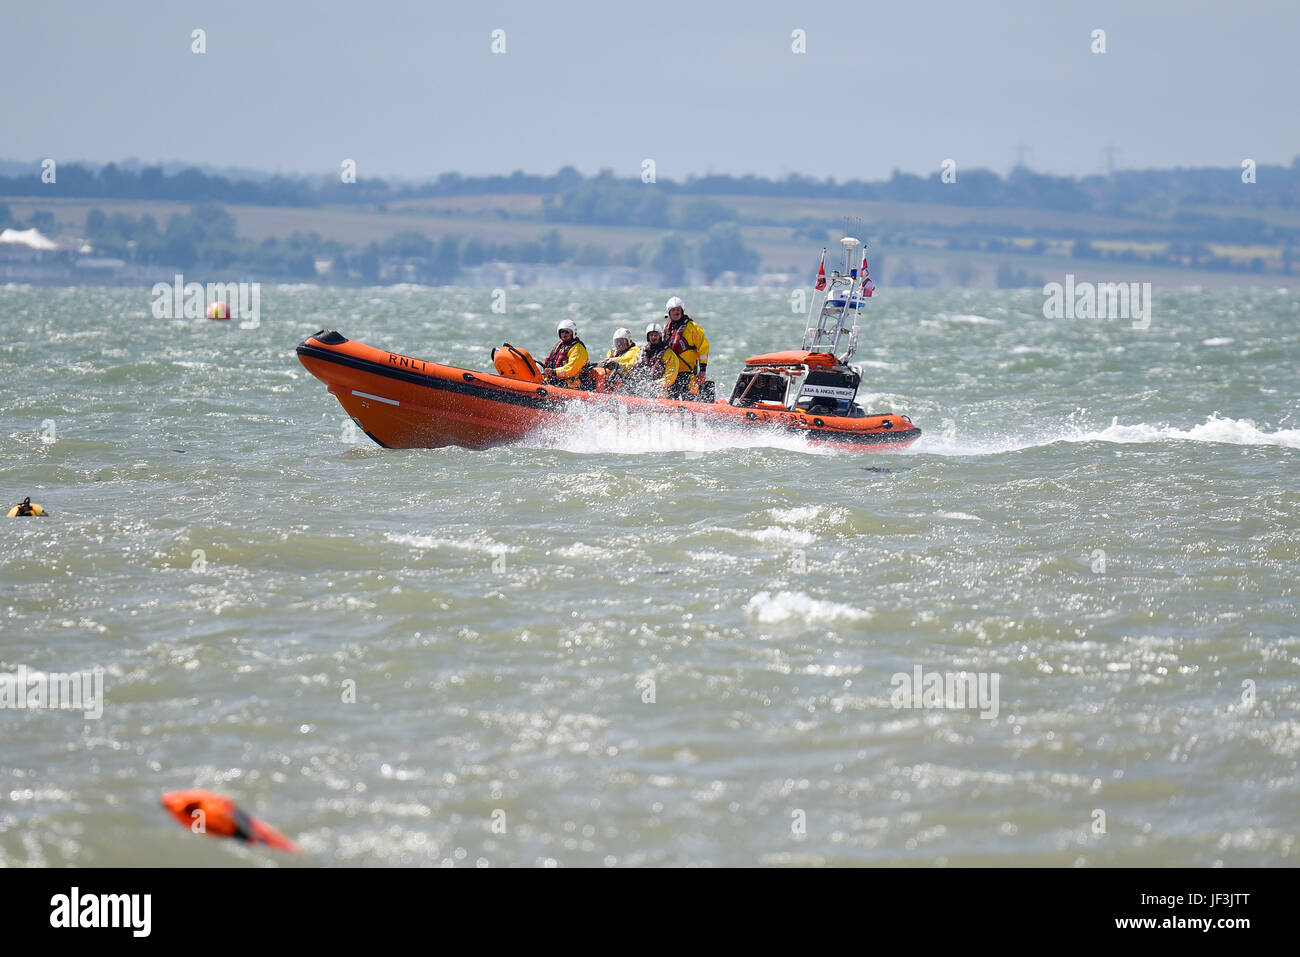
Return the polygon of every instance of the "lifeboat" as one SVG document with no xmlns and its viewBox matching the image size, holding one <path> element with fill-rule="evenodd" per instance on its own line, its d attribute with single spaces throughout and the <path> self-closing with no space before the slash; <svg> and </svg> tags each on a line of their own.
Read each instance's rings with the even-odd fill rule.
<svg viewBox="0 0 1300 957">
<path fill-rule="evenodd" d="M 596 416 L 651 416 L 684 429 L 731 429 L 802 435 L 815 446 L 853 452 L 899 450 L 915 442 L 922 433 L 905 414 L 871 414 L 855 402 L 861 376 L 846 362 L 856 340 L 856 315 L 863 299 L 856 268 L 849 283 L 835 271 L 816 324 L 807 328 L 802 349 L 753 356 L 746 360 L 729 399 L 652 398 L 596 388 L 568 388 L 544 383 L 542 373 L 528 351 L 508 343 L 492 351 L 493 372 L 472 371 L 377 348 L 346 338 L 337 331 L 320 330 L 297 345 L 297 356 L 305 368 L 324 383 L 358 427 L 377 444 L 387 448 L 427 448 L 449 446 L 482 449 L 518 442 L 563 426 L 566 419 Z M 837 358 L 836 348 L 847 335 L 849 350 Z"/>
</svg>

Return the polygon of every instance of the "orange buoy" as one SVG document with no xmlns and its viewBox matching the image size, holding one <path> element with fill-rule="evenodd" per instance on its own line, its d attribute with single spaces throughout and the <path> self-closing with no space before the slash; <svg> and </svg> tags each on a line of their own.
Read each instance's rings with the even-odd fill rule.
<svg viewBox="0 0 1300 957">
<path fill-rule="evenodd" d="M 231 319 L 230 309 L 227 303 L 223 301 L 217 301 L 208 306 L 207 318 L 211 320 L 227 320 Z"/>
<path fill-rule="evenodd" d="M 254 844 L 265 844 L 273 848 L 293 853 L 301 853 L 301 849 L 292 841 L 269 826 L 238 808 L 230 798 L 202 789 L 168 791 L 161 796 L 161 803 L 177 822 L 197 833 L 205 833 L 211 837 L 235 838 Z"/>
</svg>

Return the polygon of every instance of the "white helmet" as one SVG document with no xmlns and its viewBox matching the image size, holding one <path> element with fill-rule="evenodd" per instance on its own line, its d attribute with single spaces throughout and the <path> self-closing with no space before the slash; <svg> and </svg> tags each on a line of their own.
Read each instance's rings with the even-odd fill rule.
<svg viewBox="0 0 1300 957">
<path fill-rule="evenodd" d="M 614 333 L 613 340 L 613 344 L 617 345 L 618 341 L 622 339 L 632 342 L 634 341 L 633 334 L 630 329 L 624 328 L 620 328 Z"/>
<path fill-rule="evenodd" d="M 646 326 L 645 333 L 648 336 L 652 332 L 660 334 L 662 338 L 663 332 L 663 327 L 657 323 L 651 323 Z"/>
<path fill-rule="evenodd" d="M 557 325 L 557 335 L 562 331 L 567 330 L 572 333 L 575 338 L 577 337 L 577 329 L 576 324 L 573 320 L 567 319 L 563 319 Z"/>
<path fill-rule="evenodd" d="M 674 296 L 668 300 L 665 309 L 670 312 L 674 308 L 682 308 L 684 312 L 684 301 L 680 298 Z"/>
</svg>

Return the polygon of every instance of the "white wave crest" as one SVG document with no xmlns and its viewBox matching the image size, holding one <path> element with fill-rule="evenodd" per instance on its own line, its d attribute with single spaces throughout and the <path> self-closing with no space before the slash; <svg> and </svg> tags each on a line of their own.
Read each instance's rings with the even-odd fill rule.
<svg viewBox="0 0 1300 957">
<path fill-rule="evenodd" d="M 1002 324 L 1002 320 L 995 319 L 973 314 L 953 314 L 941 313 L 936 317 L 950 322 L 973 325 L 989 325 Z"/>
<path fill-rule="evenodd" d="M 1168 441 L 1191 441 L 1243 445 L 1273 446 L 1300 448 L 1300 429 L 1279 430 L 1272 432 L 1261 430 L 1249 419 L 1220 418 L 1216 415 L 1209 416 L 1206 422 L 1188 429 L 1181 429 L 1170 426 L 1156 426 L 1143 423 L 1132 425 L 1119 425 L 1117 416 L 1110 426 L 1100 431 L 1077 436 L 1064 437 L 1066 441 L 1104 441 L 1118 443 L 1146 443 Z"/>
<path fill-rule="evenodd" d="M 771 508 L 767 510 L 774 520 L 782 523 L 795 524 L 810 522 L 818 518 L 827 507 L 820 505 L 811 505 L 788 508 Z"/>
<path fill-rule="evenodd" d="M 1185 441 L 1256 446 L 1300 448 L 1300 429 L 1282 429 L 1270 432 L 1260 428 L 1251 420 L 1220 417 L 1216 413 L 1209 416 L 1204 423 L 1185 429 L 1172 426 L 1141 423 L 1122 425 L 1114 418 L 1110 426 L 1097 430 L 1074 428 L 1067 432 L 1049 432 L 1037 437 L 998 436 L 975 440 L 964 438 L 949 422 L 947 427 L 924 432 L 921 439 L 903 454 L 929 454 L 945 456 L 970 456 L 999 454 L 1046 446 L 1059 442 L 1109 442 L 1119 444 L 1131 444 Z"/>
<path fill-rule="evenodd" d="M 410 547 L 422 551 L 453 549 L 470 550 L 492 555 L 518 551 L 519 547 L 497 542 L 480 534 L 460 539 L 405 533 L 386 533 L 385 538 L 390 542 Z"/>
<path fill-rule="evenodd" d="M 780 591 L 774 594 L 764 590 L 754 595 L 746 605 L 746 612 L 760 623 L 777 624 L 795 621 L 813 625 L 824 625 L 840 622 L 864 621 L 872 618 L 873 612 L 843 604 L 814 598 L 803 592 Z"/>
</svg>

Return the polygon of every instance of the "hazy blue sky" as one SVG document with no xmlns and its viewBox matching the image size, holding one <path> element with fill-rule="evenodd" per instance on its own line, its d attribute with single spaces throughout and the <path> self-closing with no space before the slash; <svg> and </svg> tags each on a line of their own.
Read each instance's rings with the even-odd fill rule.
<svg viewBox="0 0 1300 957">
<path fill-rule="evenodd" d="M 0 158 L 180 160 L 290 172 L 336 173 L 344 157 L 357 160 L 359 174 L 424 177 L 443 172 L 550 172 L 564 165 L 638 176 L 643 158 L 654 158 L 661 178 L 714 172 L 878 178 L 896 169 L 928 174 L 951 156 L 962 167 L 1010 168 L 1018 141 L 1028 145 L 1028 166 L 1077 175 L 1104 170 L 1103 147 L 1114 144 L 1119 167 L 1237 166 L 1244 157 L 1285 164 L 1300 152 L 1300 3 L 1288 2 L 917 2 L 573 3 L 209 2 L 21 3 L 5 0 L 0 27 Z M 1092 29 L 1105 28 L 1108 53 L 1090 53 Z M 207 54 L 191 53 L 192 29 L 206 29 Z M 807 30 L 807 54 L 791 52 L 791 32 Z M 491 31 L 505 29 L 507 53 L 491 53 Z"/>
</svg>

